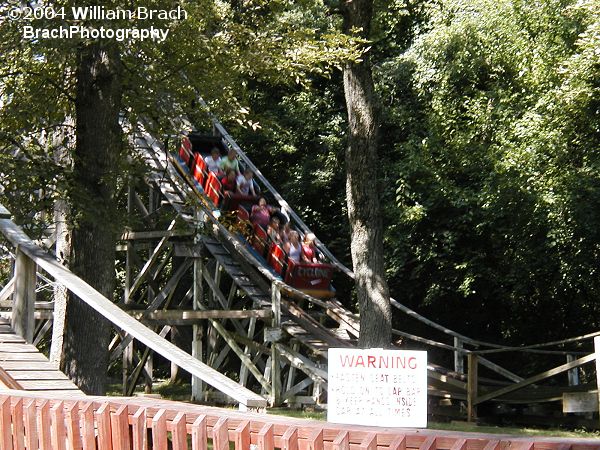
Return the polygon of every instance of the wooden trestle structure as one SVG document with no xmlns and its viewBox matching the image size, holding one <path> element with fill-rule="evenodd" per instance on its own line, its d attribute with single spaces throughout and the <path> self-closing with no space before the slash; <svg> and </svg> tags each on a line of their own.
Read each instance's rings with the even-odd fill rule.
<svg viewBox="0 0 600 450">
<path fill-rule="evenodd" d="M 134 134 L 133 145 L 139 158 L 148 168 L 143 184 L 132 180 L 128 190 L 127 206 L 130 217 L 137 222 L 136 231 L 126 230 L 120 238 L 120 261 L 125 273 L 121 299 L 116 303 L 104 297 L 63 267 L 51 256 L 30 240 L 10 218 L 10 213 L 0 206 L 0 232 L 14 249 L 14 276 L 0 292 L 0 307 L 7 309 L 1 315 L 11 319 L 12 328 L 29 343 L 39 343 L 52 327 L 52 305 L 35 292 L 43 282 L 63 285 L 105 317 L 116 329 L 110 348 L 112 362 L 122 361 L 123 394 L 131 395 L 142 382 L 150 391 L 154 380 L 155 356 L 171 362 L 172 375 L 180 368 L 192 375 L 192 400 L 238 403 L 244 409 L 263 409 L 266 405 L 326 403 L 328 347 L 355 347 L 360 331 L 358 316 L 343 306 L 338 300 L 313 298 L 285 284 L 256 259 L 239 236 L 235 218 L 215 212 L 172 161 L 163 145 L 141 127 Z M 516 349 L 471 339 L 430 321 L 392 299 L 393 307 L 452 338 L 452 343 L 444 343 L 394 330 L 396 336 L 421 348 L 431 347 L 453 353 L 455 363 L 453 371 L 431 363 L 428 368 L 428 388 L 431 399 L 466 403 L 469 420 L 475 420 L 479 404 L 490 401 L 521 404 L 562 401 L 564 395 L 585 395 L 599 397 L 594 385 L 574 382 L 576 369 L 597 359 L 598 350 L 565 350 L 564 344 L 590 342 L 600 332 L 568 340 Z M 540 374 L 523 378 L 487 359 L 492 354 L 507 351 L 521 351 L 556 355 L 569 361 Z M 296 226 L 308 233 L 308 228 L 260 173 L 218 122 L 214 121 L 215 131 L 235 149 L 289 215 Z M 569 386 L 539 386 L 544 379 L 564 373 L 569 373 Z M 321 243 L 320 248 L 342 273 L 353 276 Z M 478 367 L 489 372 L 485 377 L 480 376 Z"/>
</svg>

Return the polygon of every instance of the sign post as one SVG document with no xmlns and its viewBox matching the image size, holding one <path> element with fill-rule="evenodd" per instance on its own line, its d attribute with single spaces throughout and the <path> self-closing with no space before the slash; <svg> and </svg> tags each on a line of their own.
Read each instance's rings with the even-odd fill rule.
<svg viewBox="0 0 600 450">
<path fill-rule="evenodd" d="M 327 420 L 331 422 L 388 427 L 427 427 L 427 352 L 421 351 L 366 349 L 330 348 L 328 355 L 328 411 Z"/>
</svg>

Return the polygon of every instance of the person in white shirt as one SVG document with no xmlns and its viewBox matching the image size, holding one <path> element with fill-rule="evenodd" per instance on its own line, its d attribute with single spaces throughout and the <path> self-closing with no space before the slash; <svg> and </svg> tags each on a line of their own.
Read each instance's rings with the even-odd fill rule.
<svg viewBox="0 0 600 450">
<path fill-rule="evenodd" d="M 239 175 L 236 180 L 238 193 L 244 195 L 248 195 L 257 196 L 254 189 L 253 178 L 253 173 L 251 169 L 246 169 L 243 174 Z"/>
<path fill-rule="evenodd" d="M 284 249 L 287 253 L 290 259 L 296 262 L 300 262 L 301 258 L 302 247 L 299 241 L 299 233 L 293 229 L 289 234 L 289 242 L 284 244 Z"/>
<path fill-rule="evenodd" d="M 217 147 L 212 147 L 211 154 L 205 157 L 205 161 L 207 165 L 208 172 L 214 172 L 218 177 L 222 172 L 220 166 L 221 158 L 220 153 Z"/>
</svg>

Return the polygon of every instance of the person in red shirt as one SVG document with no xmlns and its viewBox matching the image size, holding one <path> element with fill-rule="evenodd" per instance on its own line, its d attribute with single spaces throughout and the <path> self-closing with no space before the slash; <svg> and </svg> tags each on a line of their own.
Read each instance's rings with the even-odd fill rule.
<svg viewBox="0 0 600 450">
<path fill-rule="evenodd" d="M 302 261 L 308 263 L 317 263 L 319 262 L 317 254 L 317 250 L 315 244 L 316 236 L 312 233 L 307 233 L 302 244 L 302 248 L 301 257 Z"/>
<path fill-rule="evenodd" d="M 236 179 L 236 173 L 234 169 L 228 169 L 225 176 L 221 180 L 222 188 L 224 193 L 227 191 L 232 191 L 230 192 L 235 193 L 237 188 Z"/>
</svg>

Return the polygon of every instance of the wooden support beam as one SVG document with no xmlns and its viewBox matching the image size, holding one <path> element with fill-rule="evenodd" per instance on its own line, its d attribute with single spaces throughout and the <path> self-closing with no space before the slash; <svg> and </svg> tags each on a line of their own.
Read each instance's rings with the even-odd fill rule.
<svg viewBox="0 0 600 450">
<path fill-rule="evenodd" d="M 25 233 L 10 220 L 0 220 L 0 231 L 14 246 L 18 246 L 23 252 L 58 282 L 64 285 L 82 300 L 104 317 L 116 327 L 126 331 L 142 343 L 190 373 L 199 377 L 212 386 L 233 398 L 248 408 L 263 408 L 266 404 L 266 400 L 259 395 L 242 387 L 236 382 L 203 364 L 184 351 L 159 336 L 153 331 L 128 315 L 112 302 L 78 277 L 69 270 L 58 263 L 56 259 L 33 243 Z"/>
<path fill-rule="evenodd" d="M 600 336 L 596 336 L 594 339 L 594 343 L 596 366 L 597 387 L 598 389 L 598 398 L 599 412 L 600 410 Z"/>
<path fill-rule="evenodd" d="M 189 325 L 207 319 L 234 319 L 238 320 L 251 318 L 268 319 L 272 318 L 272 311 L 259 309 L 260 310 L 197 310 L 193 311 L 175 310 L 162 310 L 150 312 L 142 311 L 127 311 L 131 316 L 143 322 L 149 322 L 173 325 Z"/>
<path fill-rule="evenodd" d="M 282 389 L 281 376 L 280 355 L 276 343 L 272 341 L 271 346 L 271 396 L 270 400 L 272 406 L 280 405 L 281 400 L 281 391 Z M 271 303 L 273 315 L 272 320 L 272 328 L 276 330 L 281 330 L 281 286 L 279 281 L 273 281 L 271 289 Z"/>
<path fill-rule="evenodd" d="M 187 261 L 183 264 L 182 264 L 160 292 L 147 307 L 144 313 L 148 314 L 152 311 L 160 307 L 167 298 L 172 295 L 177 284 L 185 272 L 190 266 L 191 262 Z M 117 359 L 134 337 L 126 335 L 121 342 L 112 353 L 110 358 L 111 362 Z"/>
<path fill-rule="evenodd" d="M 35 308 L 36 288 L 36 275 L 37 267 L 34 261 L 17 247 L 16 253 L 15 270 L 14 300 L 12 312 L 11 323 L 13 330 L 24 338 L 28 342 L 33 342 L 35 323 L 34 312 Z"/>
<path fill-rule="evenodd" d="M 467 419 L 470 423 L 476 420 L 476 409 L 478 389 L 478 356 L 473 353 L 468 353 L 468 374 L 467 397 Z"/>
<path fill-rule="evenodd" d="M 169 239 L 175 237 L 191 237 L 195 234 L 193 232 L 186 230 L 165 230 L 143 231 L 133 231 L 127 230 L 122 233 L 120 240 L 126 241 L 137 240 L 147 240 L 160 239 L 164 238 Z"/>
<path fill-rule="evenodd" d="M 193 259 L 193 297 L 192 304 L 196 313 L 204 301 L 204 290 L 202 273 L 204 269 L 203 259 L 200 257 Z M 203 341 L 204 327 L 195 323 L 192 330 L 192 356 L 200 361 L 204 361 L 203 350 Z M 204 386 L 201 379 L 192 375 L 191 385 L 192 389 L 191 397 L 192 401 L 201 401 L 204 390 Z"/>
<path fill-rule="evenodd" d="M 252 341 L 254 336 L 256 323 L 256 318 L 250 318 L 248 327 L 247 338 Z M 247 367 L 243 364 L 240 370 L 240 378 L 239 382 L 241 386 L 246 386 L 248 371 Z M 247 344 L 244 349 L 244 355 L 251 356 L 250 350 L 250 346 Z"/>
<path fill-rule="evenodd" d="M 454 369 L 456 373 L 464 374 L 464 352 L 454 350 Z M 459 337 L 454 337 L 454 347 L 459 349 L 463 349 L 463 342 Z"/>
<path fill-rule="evenodd" d="M 151 253 L 149 258 L 132 284 L 129 293 L 129 297 L 125 299 L 125 302 L 128 303 L 131 296 L 135 293 L 149 273 L 151 268 L 158 258 L 163 249 L 165 248 L 168 243 L 168 237 L 163 237 Z M 168 227 L 167 231 L 172 231 L 177 220 L 173 220 Z"/>
<path fill-rule="evenodd" d="M 520 382 L 497 390 L 478 397 L 475 404 L 478 404 L 491 399 L 496 398 L 542 380 L 553 376 L 592 361 L 596 358 L 595 354 L 590 354 L 579 359 L 562 365 L 526 379 Z"/>
<path fill-rule="evenodd" d="M 6 284 L 2 289 L 0 292 L 0 305 L 7 301 L 9 297 L 13 294 L 14 290 L 14 285 L 15 279 L 13 276 Z M 12 302 L 9 303 L 11 304 L 6 306 L 12 306 Z"/>
</svg>

